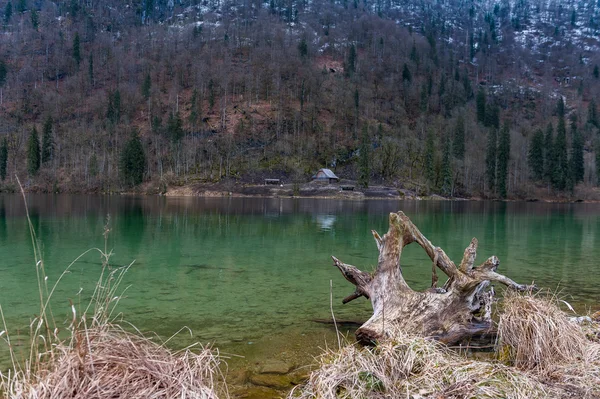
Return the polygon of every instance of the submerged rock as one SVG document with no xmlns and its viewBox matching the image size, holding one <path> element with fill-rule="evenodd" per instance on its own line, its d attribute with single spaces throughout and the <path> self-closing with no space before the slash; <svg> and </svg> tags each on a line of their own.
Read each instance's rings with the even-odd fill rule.
<svg viewBox="0 0 600 399">
<path fill-rule="evenodd" d="M 283 361 L 277 360 L 270 360 L 265 362 L 260 369 L 260 374 L 286 374 L 293 369 L 293 365 L 287 363 Z"/>
<path fill-rule="evenodd" d="M 250 377 L 250 382 L 255 385 L 265 387 L 283 390 L 288 388 L 292 385 L 289 377 L 284 375 L 276 374 L 255 374 Z"/>
</svg>

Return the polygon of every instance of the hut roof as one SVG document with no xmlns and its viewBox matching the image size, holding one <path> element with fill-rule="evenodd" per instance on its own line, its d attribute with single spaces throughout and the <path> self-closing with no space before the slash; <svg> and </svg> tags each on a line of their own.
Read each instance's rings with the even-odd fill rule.
<svg viewBox="0 0 600 399">
<path fill-rule="evenodd" d="M 324 168 L 322 169 L 320 169 L 315 176 L 320 172 L 323 172 L 327 178 L 334 179 L 339 179 L 330 169 Z"/>
</svg>

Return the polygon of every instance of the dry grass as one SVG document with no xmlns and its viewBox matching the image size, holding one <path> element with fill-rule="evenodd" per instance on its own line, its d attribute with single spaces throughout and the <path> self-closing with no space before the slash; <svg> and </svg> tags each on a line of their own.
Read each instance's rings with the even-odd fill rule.
<svg viewBox="0 0 600 399">
<path fill-rule="evenodd" d="M 54 330 L 49 336 L 45 335 L 45 320 L 38 318 L 32 324 L 30 358 L 23 364 L 13 362 L 13 370 L 1 375 L 0 388 L 6 398 L 66 399 L 137 398 L 171 398 L 216 399 L 218 395 L 227 396 L 227 391 L 220 374 L 218 353 L 208 348 L 187 348 L 179 352 L 174 352 L 137 332 L 133 333 L 125 330 L 114 320 L 113 313 L 120 298 L 114 294 L 127 268 L 119 268 L 109 273 L 98 284 L 91 304 L 81 317 L 77 319 L 74 306 L 69 336 L 62 340 Z M 87 319 L 88 312 L 93 316 Z"/>
<path fill-rule="evenodd" d="M 318 368 L 311 374 L 307 383 L 293 390 L 288 398 L 312 399 L 407 398 L 413 399 L 435 398 L 600 398 L 600 345 L 589 339 L 589 328 L 598 330 L 598 324 L 582 326 L 573 322 L 559 308 L 555 297 L 508 294 L 505 299 L 504 312 L 500 318 L 500 338 L 498 342 L 496 356 L 500 361 L 475 361 L 459 354 L 434 341 L 400 331 L 394 334 L 394 339 L 385 341 L 373 348 L 362 348 L 355 345 L 348 345 L 336 351 L 330 349 L 318 359 Z"/>
<path fill-rule="evenodd" d="M 352 399 L 369 398 L 546 398 L 549 393 L 541 383 L 516 370 L 498 363 L 481 362 L 469 360 L 449 350 L 437 342 L 424 338 L 398 333 L 393 341 L 382 342 L 376 348 L 361 348 L 354 345 L 348 345 L 337 351 L 328 351 L 319 358 L 319 368 L 311 374 L 307 383 L 291 392 L 288 398 Z"/>
<path fill-rule="evenodd" d="M 105 228 L 105 248 L 86 251 L 82 256 L 91 251 L 99 252 L 103 260 L 102 272 L 91 299 L 80 315 L 72 303 L 72 318 L 66 332 L 59 332 L 50 305 L 50 300 L 57 286 L 76 260 L 69 265 L 53 286 L 49 286 L 35 233 L 30 221 L 30 229 L 35 258 L 39 292 L 40 313 L 30 324 L 28 355 L 21 362 L 14 351 L 1 307 L 0 312 L 4 328 L 0 335 L 7 345 L 11 355 L 12 367 L 7 373 L 0 373 L 0 396 L 9 399 L 55 399 L 154 398 L 215 399 L 219 395 L 229 397 L 220 370 L 218 353 L 208 348 L 192 346 L 175 353 L 131 327 L 132 332 L 123 330 L 121 316 L 115 310 L 121 298 L 117 291 L 129 266 L 113 269 L 109 265 L 110 252 L 106 250 L 106 239 L 109 233 L 108 224 Z"/>
<path fill-rule="evenodd" d="M 499 358 L 522 370 L 526 370 L 539 377 L 542 381 L 575 397 L 586 398 L 600 398 L 600 343 L 593 341 L 600 329 L 598 323 L 586 322 L 582 325 L 575 322 L 559 309 L 559 299 L 551 294 L 527 295 L 512 293 L 505 297 L 504 304 L 499 323 L 498 354 Z"/>
</svg>

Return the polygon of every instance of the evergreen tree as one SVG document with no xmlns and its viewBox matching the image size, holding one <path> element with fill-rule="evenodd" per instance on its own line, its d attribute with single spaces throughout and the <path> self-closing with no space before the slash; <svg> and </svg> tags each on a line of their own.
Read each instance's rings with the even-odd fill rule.
<svg viewBox="0 0 600 399">
<path fill-rule="evenodd" d="M 3 61 L 5 60 L 0 60 L 0 87 L 2 87 L 5 83 L 6 82 L 7 70 L 6 63 Z"/>
<path fill-rule="evenodd" d="M 9 1 L 6 5 L 4 9 L 4 25 L 7 25 L 10 21 L 13 12 L 12 3 Z"/>
<path fill-rule="evenodd" d="M 142 95 L 146 101 L 150 98 L 151 88 L 151 78 L 149 73 L 147 73 L 145 78 L 142 84 L 142 89 L 141 87 Z"/>
<path fill-rule="evenodd" d="M 357 57 L 355 45 L 353 43 L 349 49 L 349 53 L 346 67 L 347 67 L 346 71 L 346 75 L 348 76 L 352 76 L 354 74 L 356 66 L 356 57 Z"/>
<path fill-rule="evenodd" d="M 364 125 L 362 132 L 362 136 L 360 149 L 359 166 L 359 173 L 358 184 L 366 189 L 368 187 L 370 178 L 370 147 L 371 145 L 368 132 L 368 127 Z"/>
<path fill-rule="evenodd" d="M 180 116 L 179 112 L 171 113 L 167 125 L 167 130 L 170 138 L 173 143 L 179 143 L 184 136 L 183 123 Z"/>
<path fill-rule="evenodd" d="M 40 145 L 37 131 L 35 127 L 31 131 L 27 145 L 27 170 L 30 176 L 34 176 L 38 171 L 40 167 Z"/>
<path fill-rule="evenodd" d="M 592 124 L 593 126 L 600 127 L 597 112 L 597 108 L 594 100 L 593 97 L 590 101 L 588 108 L 588 123 Z"/>
<path fill-rule="evenodd" d="M 90 83 L 93 87 L 94 83 L 94 67 L 93 54 L 91 51 L 89 55 L 88 71 L 88 75 Z"/>
<path fill-rule="evenodd" d="M 19 13 L 23 14 L 27 9 L 27 7 L 26 0 L 18 0 L 18 2 L 16 8 Z"/>
<path fill-rule="evenodd" d="M 75 36 L 73 40 L 72 50 L 72 54 L 73 58 L 75 61 L 78 68 L 79 68 L 81 60 L 80 39 L 79 34 L 75 32 Z"/>
<path fill-rule="evenodd" d="M 430 130 L 427 135 L 425 145 L 424 162 L 425 176 L 428 182 L 431 184 L 435 182 L 435 146 L 433 134 Z"/>
<path fill-rule="evenodd" d="M 555 163 L 555 159 L 553 132 L 553 126 L 550 122 L 547 127 L 546 132 L 544 136 L 544 146 L 543 150 L 544 158 L 544 178 L 545 182 L 549 184 L 552 182 L 554 170 Z"/>
<path fill-rule="evenodd" d="M 506 198 L 507 194 L 508 168 L 510 157 L 510 130 L 507 122 L 505 122 L 498 139 L 497 179 L 498 191 L 501 198 Z"/>
<path fill-rule="evenodd" d="M 484 125 L 488 127 L 492 127 L 496 129 L 500 128 L 499 108 L 497 105 L 493 104 L 494 105 L 488 105 L 486 108 L 485 118 Z"/>
<path fill-rule="evenodd" d="M 107 109 L 107 118 L 114 124 L 118 123 L 120 119 L 121 105 L 120 91 L 117 88 L 113 93 L 109 93 L 108 99 L 109 101 Z"/>
<path fill-rule="evenodd" d="M 462 114 L 457 117 L 456 125 L 454 130 L 453 153 L 454 157 L 458 159 L 464 159 L 465 151 L 465 124 L 463 115 Z"/>
<path fill-rule="evenodd" d="M 553 171 L 553 180 L 552 178 L 553 187 L 558 190 L 565 190 L 569 173 L 569 165 L 567 151 L 566 130 L 564 118 L 560 118 L 557 127 L 557 133 L 553 148 L 554 148 L 554 154 L 553 156 L 555 165 Z"/>
<path fill-rule="evenodd" d="M 142 183 L 146 163 L 146 159 L 141 141 L 137 131 L 134 131 L 125 146 L 121 154 L 120 161 L 120 171 L 123 183 L 127 185 L 134 186 Z"/>
<path fill-rule="evenodd" d="M 565 114 L 565 106 L 563 98 L 562 99 L 562 95 L 557 102 L 557 106 L 556 111 L 559 118 L 564 118 Z"/>
<path fill-rule="evenodd" d="M 200 111 L 198 96 L 198 92 L 196 88 L 194 88 L 191 99 L 190 104 L 190 110 L 189 121 L 194 127 L 198 121 L 200 117 L 200 114 L 199 109 Z"/>
<path fill-rule="evenodd" d="M 596 169 L 597 181 L 597 185 L 600 186 L 600 139 L 597 139 L 595 145 L 595 161 Z"/>
<path fill-rule="evenodd" d="M 573 122 L 572 129 L 573 136 L 572 145 L 572 149 L 570 162 L 572 167 L 570 168 L 571 174 L 572 184 L 576 185 L 578 183 L 582 182 L 584 178 L 584 142 L 581 133 Z"/>
<path fill-rule="evenodd" d="M 597 64 L 594 66 L 593 73 L 594 78 L 598 79 L 600 76 L 600 71 L 598 66 Z"/>
<path fill-rule="evenodd" d="M 477 94 L 476 99 L 476 107 L 477 121 L 485 124 L 486 120 L 486 97 L 485 92 L 481 89 L 480 89 Z"/>
<path fill-rule="evenodd" d="M 407 64 L 405 63 L 403 66 L 402 77 L 403 81 L 409 83 L 412 81 L 412 75 L 409 69 Z"/>
<path fill-rule="evenodd" d="M 496 129 L 493 128 L 488 130 L 488 136 L 486 152 L 486 178 L 490 192 L 493 193 L 496 187 L 496 165 L 497 143 L 497 134 Z"/>
<path fill-rule="evenodd" d="M 6 137 L 4 137 L 0 145 L 0 177 L 2 181 L 4 181 L 6 177 L 7 172 L 8 150 L 8 143 Z"/>
<path fill-rule="evenodd" d="M 304 59 L 305 58 L 307 57 L 308 53 L 308 47 L 306 39 L 303 37 L 300 42 L 298 46 L 298 49 L 300 57 Z"/>
<path fill-rule="evenodd" d="M 44 124 L 43 131 L 42 140 L 41 163 L 44 164 L 52 159 L 54 146 L 52 134 L 53 121 L 51 117 L 52 116 L 48 116 Z"/>
<path fill-rule="evenodd" d="M 538 129 L 532 137 L 530 146 L 528 154 L 528 162 L 531 173 L 534 180 L 538 181 L 542 181 L 544 177 L 544 135 L 541 129 Z"/>
<path fill-rule="evenodd" d="M 444 140 L 442 160 L 441 170 L 442 178 L 442 194 L 445 196 L 452 196 L 453 186 L 453 175 L 451 154 L 452 150 L 452 144 L 450 138 L 446 137 Z"/>
<path fill-rule="evenodd" d="M 31 15 L 30 15 L 33 28 L 37 31 L 39 26 L 39 16 L 36 9 L 34 7 L 31 11 Z"/>
</svg>

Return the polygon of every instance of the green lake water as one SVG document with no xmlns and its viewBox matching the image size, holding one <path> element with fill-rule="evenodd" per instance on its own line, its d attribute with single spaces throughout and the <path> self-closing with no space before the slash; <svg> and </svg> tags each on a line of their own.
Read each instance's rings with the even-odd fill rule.
<svg viewBox="0 0 600 399">
<path fill-rule="evenodd" d="M 29 213 L 42 246 L 49 283 L 53 284 L 70 262 L 90 247 L 104 247 L 103 229 L 109 215 L 108 248 L 114 252 L 110 263 L 115 266 L 133 263 L 121 287 L 126 291 L 119 307 L 125 319 L 143 331 L 153 331 L 165 339 L 186 325 L 195 335 L 181 334 L 171 344 L 177 347 L 196 341 L 213 344 L 222 351 L 236 355 L 230 362 L 258 363 L 274 355 L 299 363 L 306 362 L 324 346 L 336 343 L 333 327 L 313 321 L 330 318 L 330 280 L 333 286 L 333 308 L 337 319 L 367 320 L 371 312 L 368 301 L 360 299 L 343 306 L 340 301 L 354 290 L 331 264 L 331 254 L 364 270 L 373 270 L 378 255 L 370 230 L 386 233 L 388 212 L 403 210 L 435 245 L 440 246 L 457 262 L 473 236 L 479 239 L 478 264 L 493 254 L 501 258 L 500 272 L 519 282 L 559 290 L 578 311 L 600 308 L 600 205 L 484 202 L 351 201 L 300 199 L 118 197 L 28 195 Z M 35 265 L 22 197 L 15 195 L 0 196 L 0 301 L 12 335 L 26 331 L 30 318 L 39 310 Z M 58 287 L 51 302 L 58 324 L 67 327 L 71 317 L 69 299 L 80 309 L 91 294 L 102 269 L 99 253 L 91 252 L 79 259 Z M 431 280 L 431 262 L 417 244 L 408 246 L 402 257 L 403 271 L 410 286 L 424 290 Z"/>
</svg>

